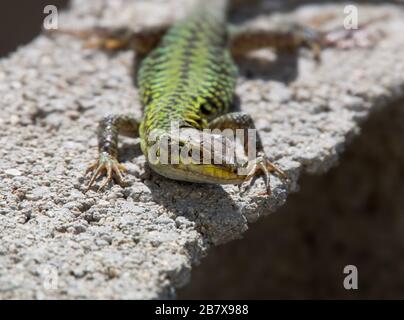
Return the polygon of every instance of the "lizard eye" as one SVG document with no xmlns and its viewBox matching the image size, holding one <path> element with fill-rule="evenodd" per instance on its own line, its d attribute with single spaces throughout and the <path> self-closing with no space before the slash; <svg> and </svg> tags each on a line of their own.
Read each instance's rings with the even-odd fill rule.
<svg viewBox="0 0 404 320">
<path fill-rule="evenodd" d="M 208 104 L 202 104 L 200 107 L 201 112 L 206 116 L 212 115 L 214 113 L 214 109 Z"/>
</svg>

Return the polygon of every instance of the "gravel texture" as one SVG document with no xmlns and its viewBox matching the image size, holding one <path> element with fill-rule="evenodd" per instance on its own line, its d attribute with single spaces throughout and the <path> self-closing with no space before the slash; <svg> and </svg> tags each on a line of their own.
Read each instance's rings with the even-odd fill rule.
<svg viewBox="0 0 404 320">
<path fill-rule="evenodd" d="M 140 116 L 141 112 L 131 70 L 134 58 L 133 52 L 122 52 L 111 55 L 91 49 L 84 49 L 82 42 L 69 36 L 39 37 L 7 58 L 0 61 L 0 238 L 0 298 L 104 298 L 143 299 L 175 297 L 175 289 L 189 281 L 191 267 L 205 255 L 209 247 L 240 237 L 251 222 L 274 211 L 284 203 L 289 192 L 298 190 L 297 181 L 301 172 L 320 173 L 335 165 L 346 144 L 359 130 L 359 125 L 371 113 L 404 95 L 404 61 L 401 56 L 404 46 L 404 12 L 399 5 L 360 5 L 360 16 L 363 21 L 387 14 L 387 19 L 374 23 L 368 30 L 385 34 L 376 47 L 346 51 L 331 49 L 323 51 L 322 64 L 317 65 L 306 51 L 297 56 L 287 55 L 278 58 L 270 52 L 262 52 L 260 66 L 250 60 L 241 62 L 242 74 L 237 88 L 241 109 L 252 113 L 263 138 L 266 151 L 287 173 L 290 179 L 284 183 L 275 177 L 271 181 L 273 196 L 262 196 L 263 180 L 259 178 L 251 190 L 241 196 L 236 187 L 199 185 L 176 182 L 153 175 L 144 179 L 145 164 L 139 148 L 133 140 L 123 139 L 121 159 L 129 171 L 127 178 L 133 183 L 128 187 L 113 186 L 101 193 L 83 194 L 83 170 L 96 156 L 96 122 L 106 113 L 131 111 Z M 83 28 L 96 25 L 117 27 L 130 24 L 134 29 L 176 18 L 186 12 L 180 1 L 74 1 L 70 11 L 61 18 L 61 27 Z M 254 23 L 264 25 L 270 18 L 265 13 L 274 8 L 285 9 L 282 14 L 303 22 L 319 15 L 337 14 L 328 25 L 338 25 L 343 19 L 343 7 L 339 5 L 316 5 L 297 7 L 292 4 L 289 12 L 286 1 L 257 3 Z M 241 22 L 250 15 L 251 9 L 234 18 Z"/>
</svg>

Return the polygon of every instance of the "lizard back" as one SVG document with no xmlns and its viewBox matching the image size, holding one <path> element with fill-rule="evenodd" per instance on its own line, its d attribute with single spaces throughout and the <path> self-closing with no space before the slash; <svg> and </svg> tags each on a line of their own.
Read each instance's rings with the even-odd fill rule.
<svg viewBox="0 0 404 320">
<path fill-rule="evenodd" d="M 143 61 L 139 69 L 138 80 L 141 101 L 144 107 L 144 117 L 141 127 L 141 135 L 145 136 L 153 129 L 169 130 L 172 121 L 178 121 L 180 126 L 204 129 L 210 120 L 228 111 L 232 103 L 237 74 L 237 68 L 227 47 L 227 27 L 225 1 L 216 0 L 216 2 L 208 1 L 201 5 L 185 19 L 174 24 L 163 37 L 158 47 L 151 52 Z"/>
</svg>

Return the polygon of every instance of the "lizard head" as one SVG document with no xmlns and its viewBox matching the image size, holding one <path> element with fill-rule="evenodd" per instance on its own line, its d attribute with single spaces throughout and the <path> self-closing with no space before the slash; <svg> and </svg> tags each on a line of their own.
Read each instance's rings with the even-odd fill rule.
<svg viewBox="0 0 404 320">
<path fill-rule="evenodd" d="M 154 144 L 149 144 L 147 148 L 147 156 L 150 167 L 159 174 L 171 179 L 200 183 L 241 184 L 247 176 L 239 174 L 240 163 L 244 163 L 246 158 L 242 149 L 242 145 L 235 140 L 219 134 L 213 134 L 206 131 L 200 131 L 193 128 L 180 128 L 179 130 L 167 132 L 159 132 L 155 134 L 156 139 L 149 139 L 154 141 Z"/>
</svg>

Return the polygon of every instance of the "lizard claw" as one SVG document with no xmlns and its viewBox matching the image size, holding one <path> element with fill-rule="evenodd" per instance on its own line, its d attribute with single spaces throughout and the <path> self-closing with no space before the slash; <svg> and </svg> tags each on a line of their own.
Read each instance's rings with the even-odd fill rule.
<svg viewBox="0 0 404 320">
<path fill-rule="evenodd" d="M 121 164 L 114 157 L 104 152 L 99 155 L 98 160 L 94 163 L 89 166 L 86 170 L 86 175 L 91 172 L 93 172 L 89 183 L 85 190 L 84 194 L 91 188 L 95 181 L 102 173 L 106 173 L 106 178 L 100 186 L 98 191 L 102 190 L 113 178 L 116 178 L 118 184 L 123 185 L 124 181 L 122 173 L 126 171 L 125 167 Z"/>
</svg>

